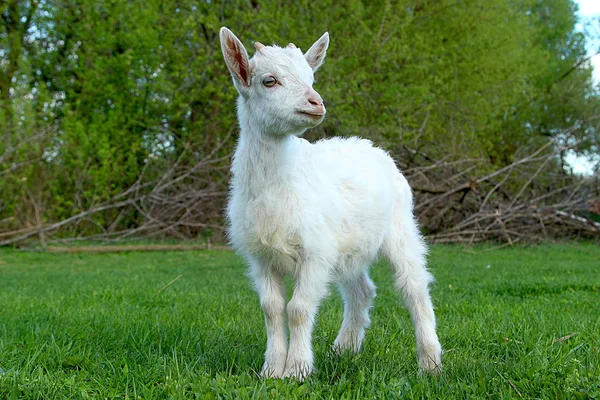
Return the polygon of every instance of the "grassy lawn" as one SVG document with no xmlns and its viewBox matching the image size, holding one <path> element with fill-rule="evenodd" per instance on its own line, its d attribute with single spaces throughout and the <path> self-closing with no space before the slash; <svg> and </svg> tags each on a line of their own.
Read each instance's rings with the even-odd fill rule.
<svg viewBox="0 0 600 400">
<path fill-rule="evenodd" d="M 245 269 L 239 257 L 225 251 L 94 254 L 42 254 L 0 249 L 0 398 L 281 398 L 527 398 L 600 398 L 600 247 L 592 244 L 564 244 L 502 249 L 479 247 L 466 252 L 456 246 L 437 246 L 432 249 L 429 266 L 438 280 L 432 290 L 444 355 L 444 371 L 439 379 L 418 374 L 412 325 L 391 284 L 391 273 L 385 264 L 375 265 L 371 273 L 379 289 L 362 355 L 338 358 L 329 351 L 341 322 L 342 304 L 334 289 L 321 308 L 314 338 L 317 372 L 303 384 L 290 380 L 263 380 L 258 377 L 265 345 L 263 318 L 258 301 L 245 276 Z"/>
</svg>

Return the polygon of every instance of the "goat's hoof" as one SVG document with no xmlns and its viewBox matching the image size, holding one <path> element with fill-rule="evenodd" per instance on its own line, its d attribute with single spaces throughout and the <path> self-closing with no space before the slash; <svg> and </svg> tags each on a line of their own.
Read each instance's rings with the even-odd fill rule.
<svg viewBox="0 0 600 400">
<path fill-rule="evenodd" d="M 436 344 L 427 346 L 420 349 L 418 353 L 419 363 L 420 368 L 425 372 L 434 376 L 438 376 L 441 372 L 442 368 L 442 350 L 440 344 L 436 342 Z"/>
<path fill-rule="evenodd" d="M 309 363 L 305 362 L 293 362 L 288 365 L 286 364 L 285 372 L 284 370 L 283 377 L 286 378 L 292 378 L 301 382 L 303 381 L 312 373 L 313 369 Z"/>
<path fill-rule="evenodd" d="M 363 327 L 362 329 L 358 330 L 346 330 L 339 333 L 338 336 L 333 343 L 332 349 L 334 353 L 340 356 L 347 352 L 353 355 L 360 353 L 360 348 L 361 350 L 363 340 L 365 336 L 365 331 Z"/>
<path fill-rule="evenodd" d="M 336 340 L 332 346 L 332 350 L 336 355 L 341 356 L 347 353 L 354 355 L 360 353 L 362 345 L 362 341 L 353 339 L 341 340 Z"/>
<path fill-rule="evenodd" d="M 284 369 L 285 365 L 273 365 L 265 362 L 263 366 L 260 374 L 261 376 L 262 377 L 266 379 L 271 378 L 280 379 L 284 377 Z"/>
</svg>

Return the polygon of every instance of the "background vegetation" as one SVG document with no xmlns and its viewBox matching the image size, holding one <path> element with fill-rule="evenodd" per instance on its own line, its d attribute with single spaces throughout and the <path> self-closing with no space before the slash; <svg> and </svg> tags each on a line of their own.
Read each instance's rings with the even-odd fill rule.
<svg viewBox="0 0 600 400">
<path fill-rule="evenodd" d="M 252 41 L 285 44 L 292 40 L 304 50 L 326 30 L 333 38 L 326 65 L 318 72 L 316 88 L 326 100 L 329 113 L 324 123 L 309 134 L 310 138 L 361 135 L 390 150 L 416 189 L 418 202 L 429 204 L 418 209 L 425 232 L 444 240 L 471 240 L 474 229 L 481 233 L 476 237 L 514 240 L 524 235 L 553 236 L 562 232 L 577 236 L 598 236 L 599 227 L 579 220 L 575 229 L 562 229 L 580 217 L 588 220 L 598 214 L 598 178 L 574 176 L 564 159 L 570 151 L 591 157 L 598 173 L 600 93 L 592 81 L 583 31 L 576 31 L 576 7 L 571 0 L 495 0 L 303 1 L 287 2 L 263 0 L 197 1 L 107 1 L 1 0 L 0 9 L 0 245 L 35 237 L 43 241 L 76 236 L 119 239 L 143 235 L 187 237 L 219 235 L 223 225 L 222 212 L 227 190 L 229 156 L 237 135 L 234 105 L 236 94 L 219 50 L 218 29 L 226 24 L 251 48 Z M 543 222 L 534 233 L 522 231 L 532 223 L 524 215 Z M 584 26 L 589 35 L 599 35 L 598 25 Z M 486 215 L 515 211 L 500 217 L 501 225 Z"/>
</svg>

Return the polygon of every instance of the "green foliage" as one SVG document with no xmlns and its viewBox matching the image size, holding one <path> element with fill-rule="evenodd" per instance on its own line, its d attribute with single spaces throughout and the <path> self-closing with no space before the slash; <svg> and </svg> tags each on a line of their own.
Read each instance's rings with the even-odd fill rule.
<svg viewBox="0 0 600 400">
<path fill-rule="evenodd" d="M 486 158 L 492 167 L 509 163 L 518 151 L 537 145 L 540 139 L 550 135 L 561 141 L 584 140 L 578 151 L 597 152 L 598 131 L 589 118 L 600 113 L 599 96 L 591 81 L 591 67 L 585 60 L 585 37 L 575 31 L 575 6 L 571 0 L 478 1 L 474 0 L 322 1 L 277 2 L 273 1 L 80 1 L 76 2 L 12 0 L 0 5 L 0 134 L 0 221 L 16 215 L 20 226 L 59 220 L 107 201 L 130 187 L 143 172 L 148 179 L 159 177 L 177 159 L 181 166 L 194 165 L 237 129 L 234 110 L 235 92 L 220 53 L 217 29 L 226 24 L 252 49 L 253 40 L 284 45 L 291 40 L 304 50 L 327 29 L 333 37 L 328 60 L 317 76 L 316 89 L 323 95 L 329 108 L 328 118 L 311 136 L 356 135 L 371 138 L 397 154 L 404 144 L 422 150 L 435 157 L 454 155 Z M 106 228 L 114 219 L 117 211 L 95 215 L 91 229 Z M 234 145 L 235 134 L 219 150 L 217 156 L 227 156 Z M 223 183 L 228 177 L 214 172 L 210 179 Z M 42 216 L 33 216 L 39 207 Z"/>
<path fill-rule="evenodd" d="M 518 398 L 514 387 L 526 398 L 598 398 L 600 394 L 600 363 L 597 303 L 600 286 L 597 261 L 600 255 L 597 245 L 567 244 L 497 250 L 487 247 L 472 248 L 467 252 L 456 246 L 433 246 L 429 264 L 437 280 L 432 288 L 440 338 L 445 349 L 443 374 L 438 380 L 418 374 L 413 328 L 399 296 L 393 288 L 390 269 L 380 264 L 371 270 L 378 292 L 362 354 L 355 357 L 334 357 L 329 350 L 342 321 L 342 303 L 336 292 L 327 298 L 320 310 L 314 338 L 317 372 L 303 384 L 290 380 L 261 380 L 256 373 L 260 370 L 265 344 L 264 321 L 257 298 L 245 276 L 243 262 L 229 252 L 180 252 L 60 255 L 0 249 L 0 302 L 3 306 L 0 321 L 0 398 L 338 398 Z"/>
</svg>

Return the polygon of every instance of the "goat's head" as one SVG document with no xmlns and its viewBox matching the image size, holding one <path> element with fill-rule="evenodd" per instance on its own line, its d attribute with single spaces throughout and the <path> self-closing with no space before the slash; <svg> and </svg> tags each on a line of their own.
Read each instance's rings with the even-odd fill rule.
<svg viewBox="0 0 600 400">
<path fill-rule="evenodd" d="M 234 85 L 242 98 L 243 104 L 266 132 L 279 135 L 294 134 L 300 135 L 308 128 L 318 125 L 324 118 L 326 111 L 321 96 L 313 89 L 314 73 L 324 61 L 329 42 L 329 33 L 323 34 L 304 55 L 292 42 L 287 47 L 267 46 L 255 41 L 256 54 L 250 60 L 242 42 L 228 29 L 224 27 L 220 31 L 220 39 L 224 58 L 233 78 Z"/>
</svg>

